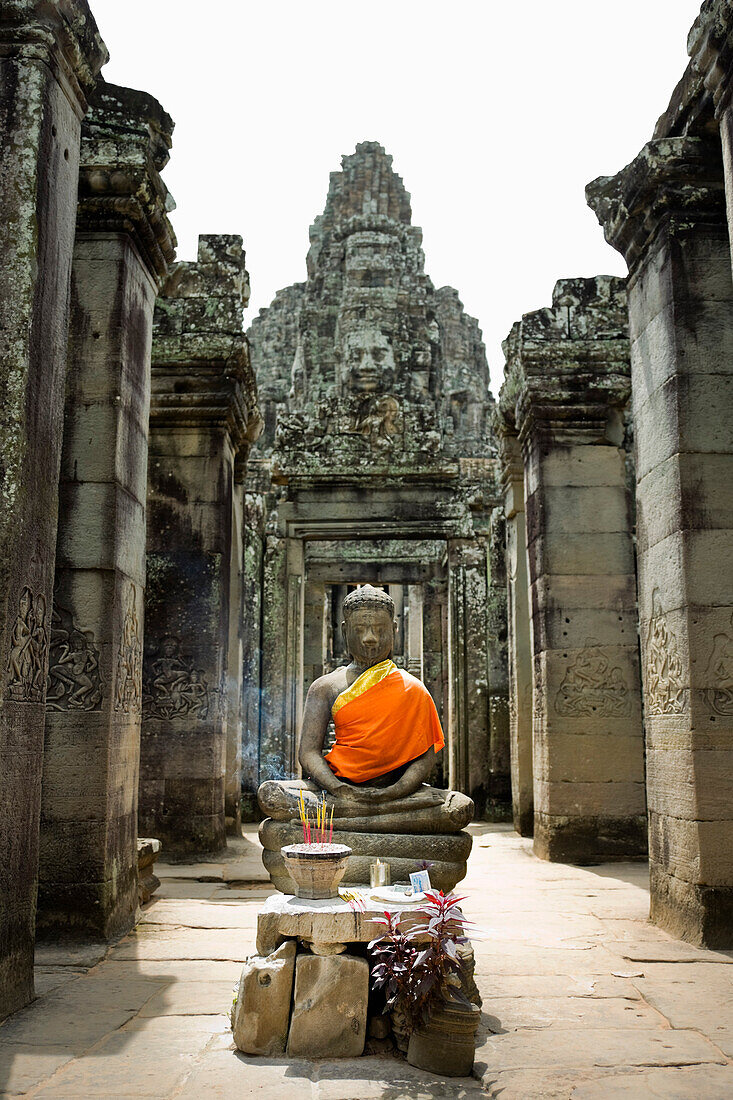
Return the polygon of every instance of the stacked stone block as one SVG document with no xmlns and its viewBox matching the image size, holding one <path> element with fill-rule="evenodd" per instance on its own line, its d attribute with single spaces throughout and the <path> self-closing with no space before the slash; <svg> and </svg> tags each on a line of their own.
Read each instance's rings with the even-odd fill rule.
<svg viewBox="0 0 733 1100">
<path fill-rule="evenodd" d="M 640 685 L 636 629 L 636 592 L 631 506 L 626 470 L 625 411 L 630 389 L 624 281 L 602 277 L 558 282 L 551 308 L 525 315 L 513 337 L 503 402 L 512 408 L 523 456 L 534 700 L 533 717 L 534 848 L 540 857 L 581 863 L 641 857 L 647 851 Z"/>
<path fill-rule="evenodd" d="M 143 715 L 139 815 L 141 832 L 161 838 L 168 853 L 216 851 L 225 845 L 225 781 L 231 696 L 241 691 L 241 661 L 231 669 L 228 655 L 237 648 L 230 635 L 230 623 L 242 621 L 241 557 L 241 544 L 233 529 L 241 520 L 243 497 L 237 488 L 248 446 L 261 424 L 242 318 L 249 290 L 241 238 L 234 236 L 204 236 L 199 239 L 198 261 L 175 265 L 164 286 L 155 309 L 148 483 L 146 627 L 143 675 Z M 242 761 L 234 753 L 234 768 Z"/>
<path fill-rule="evenodd" d="M 34 996 L 32 970 L 44 719 L 55 549 L 69 291 L 76 211 L 81 121 L 98 73 L 107 56 L 86 0 L 44 3 L 33 0 L 3 0 L 0 9 L 0 393 L 0 760 L 0 1018 L 26 1003 Z"/>
<path fill-rule="evenodd" d="M 731 799 L 733 708 L 731 685 L 733 640 L 733 431 L 733 327 L 730 322 L 733 305 L 723 163 L 718 137 L 673 134 L 651 141 L 633 162 L 614 178 L 602 178 L 589 185 L 588 195 L 610 242 L 623 253 L 629 266 L 629 314 L 636 450 L 640 623 L 645 689 L 652 901 L 652 918 L 676 935 L 709 946 L 733 946 L 733 803 Z"/>
<path fill-rule="evenodd" d="M 106 938 L 125 932 L 133 923 L 137 905 L 137 785 L 140 740 L 143 607 L 145 580 L 145 515 L 152 323 L 156 294 L 174 256 L 175 239 L 166 213 L 170 199 L 159 174 L 168 160 L 173 123 L 157 102 L 145 93 L 101 83 L 91 97 L 89 112 L 83 124 L 77 229 L 72 271 L 70 327 L 53 614 L 51 624 L 43 779 L 38 926 L 45 934 L 60 930 Z"/>
</svg>

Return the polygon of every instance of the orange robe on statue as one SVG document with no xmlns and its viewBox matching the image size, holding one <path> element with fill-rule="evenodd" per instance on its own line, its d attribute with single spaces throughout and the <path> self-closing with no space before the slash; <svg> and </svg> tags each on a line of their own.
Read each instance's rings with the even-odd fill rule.
<svg viewBox="0 0 733 1100">
<path fill-rule="evenodd" d="M 367 670 L 348 688 L 338 696 L 332 708 L 336 737 L 336 742 L 325 758 L 336 777 L 359 783 L 381 776 L 414 760 L 433 746 L 436 753 L 444 746 L 444 737 L 435 705 L 429 693 L 420 680 L 397 667 L 390 659 Z"/>
</svg>

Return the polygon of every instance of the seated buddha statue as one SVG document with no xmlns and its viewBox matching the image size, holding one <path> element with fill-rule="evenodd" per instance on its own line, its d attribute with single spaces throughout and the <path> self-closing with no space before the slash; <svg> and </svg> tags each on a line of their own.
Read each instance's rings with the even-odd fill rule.
<svg viewBox="0 0 733 1100">
<path fill-rule="evenodd" d="M 394 604 L 387 592 L 365 584 L 345 598 L 343 632 L 351 663 L 313 681 L 304 708 L 299 754 L 303 780 L 263 782 L 258 793 L 260 807 L 267 816 L 260 828 L 264 863 L 276 888 L 290 894 L 294 890 L 279 848 L 303 840 L 298 808 L 302 796 L 314 819 L 316 803 L 326 796 L 329 815 L 333 808 L 333 841 L 350 845 L 352 852 L 343 882 L 369 883 L 369 866 L 377 857 L 391 865 L 392 882 L 403 881 L 424 861 L 429 862 L 432 885 L 447 892 L 464 876 L 473 838 L 462 830 L 473 819 L 473 801 L 463 794 L 434 788 L 427 783 L 445 741 L 433 699 L 421 681 L 391 661 L 396 627 Z M 324 756 L 324 746 L 331 718 L 335 728 L 335 743 Z"/>
</svg>

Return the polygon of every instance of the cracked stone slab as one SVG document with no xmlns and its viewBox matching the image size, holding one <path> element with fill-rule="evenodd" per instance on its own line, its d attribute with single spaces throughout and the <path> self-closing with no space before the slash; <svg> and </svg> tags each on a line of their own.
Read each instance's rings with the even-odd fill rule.
<svg viewBox="0 0 733 1100">
<path fill-rule="evenodd" d="M 68 966 L 76 968 L 92 968 L 105 957 L 110 947 L 107 943 L 99 944 L 90 943 L 80 944 L 65 944 L 37 943 L 35 951 L 35 966 Z"/>
<path fill-rule="evenodd" d="M 134 1018 L 145 1003 L 156 991 L 156 985 L 146 980 L 133 978 L 125 980 L 108 979 L 102 982 L 73 982 L 59 988 L 34 1002 L 5 1021 L 0 1030 L 2 1049 L 9 1048 L 16 1044 L 25 1045 L 36 1044 L 41 1051 L 50 1038 L 54 1046 L 62 1049 L 70 1054 L 82 1054 L 99 1041 Z"/>
<path fill-rule="evenodd" d="M 489 998 L 484 1005 L 484 1013 L 492 1032 L 517 1030 L 522 1029 L 567 1028 L 576 1026 L 585 1029 L 619 1028 L 660 1029 L 667 1026 L 659 1013 L 639 999 L 582 997 L 545 999 L 529 996 L 522 996 L 515 998 Z"/>
<path fill-rule="evenodd" d="M 62 1047 L 56 1047 L 45 1044 L 41 1047 L 36 1043 L 26 1044 L 0 1045 L 0 1096 L 9 1097 L 23 1094 L 50 1077 L 73 1058 L 73 1053 Z"/>
<path fill-rule="evenodd" d="M 254 922 L 252 913 L 244 906 L 210 900 L 204 902 L 175 900 L 162 898 L 157 900 L 145 911 L 138 927 L 153 925 L 194 928 L 220 929 L 229 928 L 251 928 Z"/>
<path fill-rule="evenodd" d="M 665 1066 L 724 1063 L 725 1059 L 712 1043 L 702 1036 L 690 1031 L 623 1029 L 564 1029 L 559 1027 L 535 1031 L 524 1029 L 502 1035 L 491 1036 L 476 1050 L 476 1071 L 483 1075 L 514 1069 L 560 1067 L 567 1068 L 593 1066 L 605 1067 L 638 1065 Z"/>
<path fill-rule="evenodd" d="M 643 1097 L 649 1100 L 702 1100 L 726 1100 L 733 1095 L 733 1066 L 705 1066 L 665 1070 L 653 1069 L 579 1085 L 571 1094 L 571 1100 L 639 1100 Z"/>
</svg>

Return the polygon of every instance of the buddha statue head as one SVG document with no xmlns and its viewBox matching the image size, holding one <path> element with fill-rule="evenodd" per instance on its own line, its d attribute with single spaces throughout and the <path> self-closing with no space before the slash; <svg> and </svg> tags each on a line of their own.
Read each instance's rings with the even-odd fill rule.
<svg viewBox="0 0 733 1100">
<path fill-rule="evenodd" d="M 341 350 L 343 367 L 342 376 L 344 389 L 357 394 L 370 394 L 376 392 L 388 392 L 393 387 L 395 375 L 395 361 L 391 340 L 378 327 L 368 327 L 346 333 L 342 341 Z"/>
<path fill-rule="evenodd" d="M 344 599 L 342 629 L 347 649 L 356 664 L 366 669 L 387 659 L 393 651 L 396 626 L 394 602 L 386 591 L 366 584 L 352 592 Z"/>
</svg>

